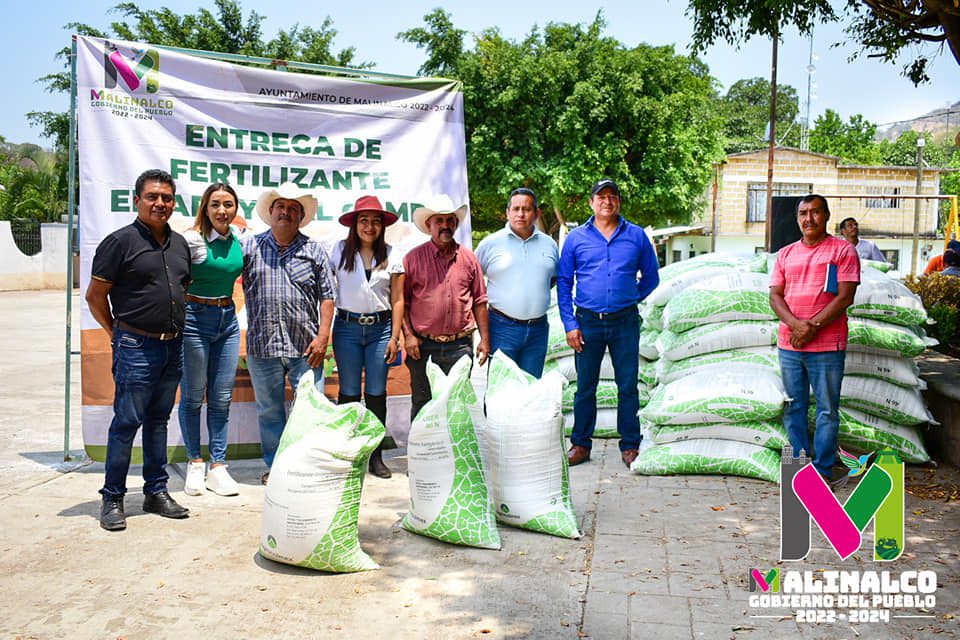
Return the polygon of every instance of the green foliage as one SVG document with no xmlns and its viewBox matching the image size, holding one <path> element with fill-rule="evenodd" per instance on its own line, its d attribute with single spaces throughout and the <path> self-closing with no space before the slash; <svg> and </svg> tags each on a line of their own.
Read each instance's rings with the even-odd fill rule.
<svg viewBox="0 0 960 640">
<path fill-rule="evenodd" d="M 755 150 L 766 146 L 766 133 L 769 120 L 771 86 L 769 80 L 759 77 L 739 80 L 731 85 L 722 100 L 722 112 L 724 119 L 725 152 L 730 153 Z M 776 136 L 778 145 L 783 146 L 799 147 L 800 132 L 797 117 L 799 109 L 799 102 L 796 89 L 789 85 L 777 84 L 777 115 Z"/>
<path fill-rule="evenodd" d="M 419 69 L 418 74 L 445 76 L 453 73 L 463 52 L 463 37 L 466 32 L 453 26 L 451 14 L 438 7 L 423 18 L 428 28 L 413 28 L 398 34 L 397 38 L 403 41 L 415 44 L 418 48 L 426 49 L 428 54 L 427 60 Z"/>
<path fill-rule="evenodd" d="M 905 281 L 906 286 L 914 293 L 920 297 L 928 314 L 936 323 L 927 327 L 927 333 L 945 345 L 957 343 L 960 338 L 958 331 L 960 327 L 960 278 L 937 273 L 916 277 L 908 277 Z"/>
<path fill-rule="evenodd" d="M 929 61 L 929 43 L 947 43 L 954 58 L 960 63 L 960 31 L 957 27 L 957 0 L 929 0 L 905 2 L 901 0 L 847 0 L 843 9 L 836 12 L 828 0 L 688 0 L 688 13 L 694 20 L 693 51 L 703 51 L 719 39 L 735 46 L 755 35 L 769 38 L 780 37 L 785 27 L 794 26 L 805 36 L 818 24 L 844 20 L 846 33 L 863 46 L 851 56 L 879 57 L 887 62 L 895 62 L 905 53 L 909 61 L 904 65 L 903 74 L 917 84 L 931 80 L 926 72 Z M 940 55 L 944 51 L 942 46 L 931 55 Z"/>
<path fill-rule="evenodd" d="M 58 157 L 54 154 L 44 151 L 35 145 L 26 144 L 15 147 L 4 146 L 0 153 L 0 183 L 4 188 L 0 193 L 0 219 L 6 220 L 17 219 L 31 219 L 41 221 L 59 221 L 62 214 L 66 213 L 66 182 L 58 167 Z"/>
<path fill-rule="evenodd" d="M 810 147 L 812 151 L 837 156 L 847 163 L 858 164 L 880 164 L 881 160 L 879 148 L 874 140 L 876 133 L 876 125 L 868 121 L 860 114 L 852 115 L 845 124 L 837 113 L 831 109 L 827 109 L 824 114 L 816 118 L 814 125 L 810 132 Z"/>
<path fill-rule="evenodd" d="M 453 56 L 430 49 L 438 43 L 449 43 L 449 15 L 436 32 L 428 15 L 428 34 L 419 33 L 414 41 L 409 30 L 399 36 L 427 47 L 429 60 L 443 60 L 451 74 L 463 81 L 472 223 L 479 231 L 502 227 L 506 196 L 513 188 L 526 185 L 539 193 L 548 229 L 565 220 L 585 221 L 591 213 L 587 205 L 590 185 L 602 176 L 618 180 L 623 194 L 622 213 L 635 222 L 658 225 L 669 221 L 686 222 L 697 208 L 710 176 L 710 163 L 722 156 L 719 113 L 714 82 L 703 63 L 693 57 L 677 55 L 672 47 L 627 47 L 601 33 L 605 25 L 600 14 L 589 26 L 550 23 L 542 30 L 535 28 L 520 42 L 509 40 L 492 28 L 477 35 L 474 48 Z"/>
<path fill-rule="evenodd" d="M 268 41 L 263 40 L 261 24 L 266 17 L 252 11 L 244 18 L 239 0 L 214 0 L 216 14 L 201 8 L 195 14 L 179 15 L 167 8 L 143 10 L 134 2 L 122 2 L 110 11 L 121 15 L 121 19 L 112 23 L 109 32 L 81 23 L 71 22 L 64 26 L 78 34 L 104 38 L 115 37 L 121 39 L 167 46 L 269 58 L 277 60 L 295 60 L 318 64 L 364 68 L 372 65 L 354 62 L 355 49 L 350 47 L 333 54 L 333 42 L 337 34 L 330 17 L 325 17 L 318 27 L 295 25 L 288 30 L 280 30 L 276 37 Z M 28 118 L 32 124 L 41 128 L 44 137 L 51 137 L 57 150 L 67 150 L 69 140 L 69 117 L 67 113 L 47 112 L 30 112 Z M 38 80 L 51 93 L 69 91 L 69 47 L 58 51 L 57 57 L 65 61 L 66 71 L 46 75 Z"/>
</svg>

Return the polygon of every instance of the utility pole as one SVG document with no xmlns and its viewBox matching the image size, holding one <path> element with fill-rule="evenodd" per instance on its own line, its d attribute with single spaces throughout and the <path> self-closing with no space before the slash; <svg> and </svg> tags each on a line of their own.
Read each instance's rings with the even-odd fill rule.
<svg viewBox="0 0 960 640">
<path fill-rule="evenodd" d="M 765 246 L 768 253 L 772 248 L 772 214 L 773 180 L 776 138 L 776 114 L 778 46 L 779 36 L 779 16 L 777 16 L 772 40 L 771 89 L 769 131 L 768 164 L 767 177 L 765 232 Z"/>
<path fill-rule="evenodd" d="M 918 270 L 919 250 L 919 234 L 920 226 L 921 198 L 915 198 L 915 214 L 912 244 L 911 277 L 915 276 Z M 921 195 L 922 184 L 923 160 L 923 151 L 925 144 L 925 139 L 920 133 L 917 140 L 917 164 L 916 195 Z"/>
</svg>

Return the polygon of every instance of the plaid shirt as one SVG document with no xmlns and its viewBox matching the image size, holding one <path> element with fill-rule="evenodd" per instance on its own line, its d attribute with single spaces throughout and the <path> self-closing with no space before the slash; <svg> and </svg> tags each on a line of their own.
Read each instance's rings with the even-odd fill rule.
<svg viewBox="0 0 960 640">
<path fill-rule="evenodd" d="M 322 300 L 334 298 L 331 273 L 326 254 L 320 244 L 300 233 L 282 255 L 270 230 L 256 235 L 248 235 L 241 240 L 243 259 L 242 275 L 247 314 L 247 354 L 257 357 L 302 357 L 307 347 L 319 332 L 319 305 Z"/>
</svg>

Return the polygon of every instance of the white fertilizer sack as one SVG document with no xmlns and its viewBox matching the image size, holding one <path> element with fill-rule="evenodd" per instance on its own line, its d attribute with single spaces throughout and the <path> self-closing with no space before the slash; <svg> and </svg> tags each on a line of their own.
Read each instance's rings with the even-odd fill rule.
<svg viewBox="0 0 960 640">
<path fill-rule="evenodd" d="M 714 276 L 693 284 L 671 299 L 664 309 L 664 327 L 674 333 L 688 330 L 700 325 L 738 320 L 772 320 L 777 318 L 769 304 L 769 276 L 765 274 L 735 271 Z"/>
<path fill-rule="evenodd" d="M 934 421 L 927 409 L 920 392 L 915 389 L 901 387 L 879 379 L 853 375 L 844 375 L 842 385 L 840 403 L 842 407 L 857 409 L 902 425 L 913 425 Z"/>
<path fill-rule="evenodd" d="M 749 365 L 764 367 L 775 373 L 779 373 L 780 369 L 778 353 L 776 348 L 771 346 L 763 346 L 707 353 L 682 360 L 674 361 L 665 359 L 658 361 L 657 378 L 661 384 L 667 384 L 691 374 L 707 370 L 722 370 L 732 366 Z"/>
<path fill-rule="evenodd" d="M 753 477 L 777 483 L 780 477 L 780 454 L 760 446 L 728 440 L 688 440 L 654 446 L 642 452 L 630 467 L 634 472 L 645 475 L 696 474 L 717 474 Z"/>
<path fill-rule="evenodd" d="M 922 326 L 927 322 L 928 316 L 920 298 L 906 287 L 902 282 L 873 269 L 863 269 L 861 273 L 861 282 L 856 291 L 854 301 L 847 311 L 849 316 L 865 317 L 906 326 Z"/>
<path fill-rule="evenodd" d="M 486 399 L 487 417 L 484 433 L 485 460 L 493 493 L 493 500 L 497 520 L 505 524 L 562 537 L 579 538 L 580 534 L 571 498 L 561 416 L 561 391 L 566 381 L 557 373 L 546 373 L 539 381 L 523 371 L 510 359 L 498 351 L 493 356 L 490 365 Z"/>
<path fill-rule="evenodd" d="M 275 561 L 328 572 L 350 572 L 377 569 L 378 565 L 360 548 L 357 525 L 361 492 L 369 456 L 384 437 L 385 429 L 375 416 L 358 403 L 335 406 L 314 386 L 313 373 L 309 371 L 301 377 L 292 409 L 280 441 L 265 493 L 260 542 L 260 555 Z"/>
<path fill-rule="evenodd" d="M 734 321 L 730 322 L 703 325 L 681 333 L 663 331 L 657 341 L 657 346 L 662 358 L 673 360 L 679 360 L 707 353 L 752 347 L 777 345 L 778 321 Z"/>
<path fill-rule="evenodd" d="M 726 423 L 702 425 L 661 425 L 652 427 L 653 439 L 656 444 L 688 440 L 705 439 L 728 440 L 752 444 L 779 452 L 790 443 L 782 422 L 773 420 L 744 423 Z"/>
</svg>

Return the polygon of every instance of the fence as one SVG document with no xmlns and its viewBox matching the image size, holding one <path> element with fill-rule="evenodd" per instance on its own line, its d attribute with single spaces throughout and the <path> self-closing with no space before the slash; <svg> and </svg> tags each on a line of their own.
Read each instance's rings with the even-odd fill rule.
<svg viewBox="0 0 960 640">
<path fill-rule="evenodd" d="M 10 223 L 12 236 L 17 247 L 24 255 L 31 256 L 39 254 L 42 248 L 41 241 L 40 221 L 33 219 L 14 219 L 9 221 Z"/>
</svg>

